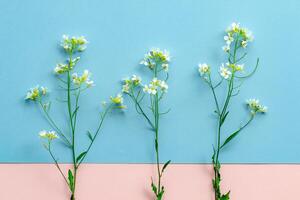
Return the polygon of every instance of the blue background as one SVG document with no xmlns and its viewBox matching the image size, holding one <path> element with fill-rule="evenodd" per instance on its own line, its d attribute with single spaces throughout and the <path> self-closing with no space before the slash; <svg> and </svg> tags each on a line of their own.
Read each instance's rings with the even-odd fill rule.
<svg viewBox="0 0 300 200">
<path fill-rule="evenodd" d="M 243 84 L 240 95 L 234 98 L 230 106 L 231 111 L 225 129 L 225 135 L 237 128 L 242 120 L 247 120 L 247 111 L 244 104 L 245 99 L 253 97 L 258 98 L 269 107 L 269 114 L 260 116 L 237 138 L 222 152 L 221 161 L 231 163 L 293 163 L 300 162 L 299 104 L 300 90 L 299 68 L 300 58 L 299 53 L 300 39 L 299 14 L 300 4 L 299 0 L 279 1 L 268 1 L 254 0 L 250 1 L 228 0 L 224 1 L 184 0 L 163 1 L 157 0 L 96 1 L 56 0 L 49 1 L 33 0 L 22 1 L 12 0 L 1 0 L 0 5 L 0 22 L 1 26 L 0 37 L 0 78 L 1 82 L 0 115 L 0 162 L 52 162 L 49 156 L 42 146 L 37 133 L 41 130 L 50 128 L 35 105 L 24 103 L 24 96 L 27 89 L 38 84 L 47 86 L 52 92 L 51 97 L 55 99 L 58 86 L 52 71 L 56 63 L 64 60 L 64 54 L 58 49 L 62 34 L 75 35 L 84 35 L 90 42 L 76 70 L 80 72 L 87 68 L 92 72 L 96 86 L 83 95 L 79 115 L 79 139 L 82 150 L 87 143 L 85 130 L 95 130 L 98 120 L 97 116 L 101 101 L 120 91 L 120 79 L 134 73 L 148 78 L 147 71 L 137 64 L 151 47 L 158 47 L 168 49 L 173 57 L 170 68 L 169 91 L 165 99 L 164 107 L 173 109 L 162 120 L 160 141 L 162 161 L 170 159 L 177 163 L 209 163 L 215 138 L 215 121 L 212 114 L 214 107 L 211 92 L 199 77 L 196 66 L 200 62 L 210 63 L 216 73 L 221 62 L 226 62 L 221 48 L 224 44 L 223 37 L 225 28 L 233 21 L 237 21 L 254 32 L 255 40 L 249 47 L 249 54 L 246 64 L 246 70 L 253 69 L 257 56 L 262 60 L 256 75 Z M 146 128 L 144 119 L 136 114 L 129 101 L 125 101 L 130 107 L 123 113 L 114 113 L 106 120 L 101 134 L 87 158 L 87 162 L 108 163 L 148 163 L 154 161 L 153 134 Z M 52 106 L 54 117 L 64 126 L 65 112 L 62 105 L 54 100 Z M 61 162 L 69 162 L 70 157 L 69 151 L 59 143 L 54 148 Z M 221 88 L 220 95 L 224 94 Z"/>
</svg>

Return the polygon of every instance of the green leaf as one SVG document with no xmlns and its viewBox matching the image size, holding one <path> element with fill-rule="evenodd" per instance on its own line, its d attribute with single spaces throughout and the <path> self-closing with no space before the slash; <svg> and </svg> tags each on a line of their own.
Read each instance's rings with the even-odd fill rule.
<svg viewBox="0 0 300 200">
<path fill-rule="evenodd" d="M 93 141 L 93 137 L 90 131 L 87 131 L 87 135 L 91 141 Z"/>
<path fill-rule="evenodd" d="M 76 163 L 77 163 L 86 155 L 87 151 L 85 151 L 81 153 L 76 159 Z"/>
<path fill-rule="evenodd" d="M 157 200 L 162 200 L 162 199 L 164 192 L 164 186 L 162 186 L 162 190 L 161 191 L 157 196 Z"/>
<path fill-rule="evenodd" d="M 167 161 L 163 166 L 162 169 L 162 173 L 163 173 L 167 166 L 170 164 L 171 160 Z"/>
<path fill-rule="evenodd" d="M 220 125 L 221 127 L 222 125 L 225 121 L 226 118 L 229 113 L 229 111 L 227 111 L 225 115 L 221 118 Z"/>
<path fill-rule="evenodd" d="M 221 196 L 220 200 L 230 200 L 229 194 L 230 196 L 230 191 L 224 195 Z"/>
<path fill-rule="evenodd" d="M 234 138 L 237 136 L 241 129 L 240 129 L 236 131 L 229 136 L 221 146 L 220 149 L 221 149 Z"/>
<path fill-rule="evenodd" d="M 155 194 L 156 196 L 157 194 L 157 188 L 153 182 L 153 180 L 151 184 L 152 190 Z"/>
<path fill-rule="evenodd" d="M 68 173 L 69 187 L 72 192 L 73 192 L 74 188 L 74 178 L 71 170 L 69 168 Z"/>
</svg>

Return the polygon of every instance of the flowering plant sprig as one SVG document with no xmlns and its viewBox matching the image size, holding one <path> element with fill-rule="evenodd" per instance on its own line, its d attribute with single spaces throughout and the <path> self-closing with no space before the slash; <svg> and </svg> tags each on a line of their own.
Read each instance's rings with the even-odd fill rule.
<svg viewBox="0 0 300 200">
<path fill-rule="evenodd" d="M 224 38 L 226 45 L 222 48 L 228 56 L 228 62 L 225 64 L 221 64 L 219 72 L 221 79 L 217 84 L 214 84 L 211 77 L 211 69 L 209 65 L 205 63 L 203 64 L 199 64 L 199 74 L 208 85 L 212 92 L 214 101 L 216 108 L 215 112 L 217 116 L 218 123 L 217 130 L 217 143 L 213 150 L 212 160 L 214 172 L 213 185 L 215 193 L 215 200 L 229 200 L 230 191 L 224 194 L 221 191 L 220 185 L 221 179 L 221 171 L 220 173 L 221 165 L 219 159 L 221 150 L 226 146 L 246 127 L 250 124 L 257 114 L 267 112 L 267 107 L 260 104 L 258 100 L 254 99 L 250 99 L 246 102 L 249 109 L 249 119 L 232 133 L 226 136 L 226 140 L 222 138 L 222 127 L 229 114 L 228 107 L 232 97 L 238 95 L 241 83 L 238 83 L 254 74 L 259 64 L 259 59 L 257 59 L 256 65 L 253 71 L 247 75 L 243 75 L 242 73 L 244 69 L 244 64 L 239 63 L 245 58 L 247 54 L 245 50 L 248 45 L 253 39 L 252 34 L 246 29 L 242 27 L 237 23 L 232 23 L 230 27 L 226 31 L 226 35 Z M 216 90 L 224 81 L 227 86 L 227 94 L 225 99 L 223 105 L 220 104 L 220 100 L 216 94 Z"/>
<path fill-rule="evenodd" d="M 85 150 L 79 153 L 78 150 L 78 142 L 76 142 L 77 118 L 78 112 L 80 107 L 79 102 L 80 95 L 87 89 L 95 85 L 91 78 L 91 73 L 86 69 L 80 76 L 76 73 L 72 73 L 80 58 L 73 56 L 85 50 L 87 42 L 84 37 L 73 37 L 63 36 L 63 40 L 61 45 L 67 54 L 68 58 L 66 63 L 58 63 L 54 69 L 57 78 L 61 83 L 60 87 L 65 91 L 66 98 L 63 102 L 66 106 L 68 114 L 69 134 L 60 128 L 50 114 L 51 101 L 47 100 L 46 97 L 48 94 L 48 88 L 37 86 L 29 90 L 25 99 L 36 103 L 40 106 L 42 111 L 53 130 L 49 131 L 44 130 L 39 133 L 40 137 L 46 141 L 42 144 L 49 153 L 61 175 L 68 186 L 71 194 L 71 200 L 75 199 L 77 172 L 81 164 L 85 159 L 99 133 L 105 118 L 112 109 L 121 109 L 125 108 L 122 95 L 118 95 L 115 97 L 111 97 L 110 102 L 103 104 L 103 109 L 100 113 L 100 119 L 99 124 L 94 133 L 87 131 L 87 135 L 89 139 L 89 143 Z M 72 154 L 72 159 L 73 169 L 69 169 L 67 177 L 62 170 L 52 150 L 52 142 L 56 139 L 60 139 L 70 150 Z"/>
<path fill-rule="evenodd" d="M 149 84 L 142 84 L 142 80 L 139 76 L 133 75 L 129 78 L 124 79 L 123 87 L 122 92 L 128 95 L 134 104 L 137 113 L 143 116 L 151 128 L 155 135 L 155 140 L 154 138 L 156 160 L 157 172 L 157 183 L 154 183 L 153 179 L 151 179 L 151 186 L 157 200 L 162 200 L 165 189 L 162 183 L 162 176 L 168 165 L 171 161 L 167 161 L 162 167 L 160 166 L 159 151 L 159 131 L 160 117 L 165 114 L 169 112 L 161 112 L 160 105 L 162 99 L 167 92 L 168 88 L 167 82 L 168 78 L 168 71 L 170 59 L 169 53 L 166 51 L 162 51 L 159 49 L 153 49 L 147 53 L 141 63 L 139 63 L 149 68 L 152 73 L 152 79 Z M 147 112 L 143 104 L 145 100 L 145 96 L 149 96 L 150 99 L 149 104 L 151 105 L 146 106 L 151 109 Z M 159 79 L 161 72 L 166 76 L 163 80 Z"/>
</svg>

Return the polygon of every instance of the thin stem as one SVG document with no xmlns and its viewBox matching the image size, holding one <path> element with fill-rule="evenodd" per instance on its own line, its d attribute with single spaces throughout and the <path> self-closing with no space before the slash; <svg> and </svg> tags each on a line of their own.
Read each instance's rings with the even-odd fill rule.
<svg viewBox="0 0 300 200">
<path fill-rule="evenodd" d="M 59 128 L 51 117 L 46 109 L 43 105 L 40 99 L 39 98 L 38 102 L 42 109 L 46 117 L 46 118 L 51 126 L 56 130 L 63 139 L 66 144 L 70 147 L 71 147 L 71 143 L 68 139 L 63 133 L 60 128 Z"/>
<path fill-rule="evenodd" d="M 72 149 L 73 165 L 73 169 L 74 173 L 73 178 L 74 176 L 73 184 L 72 197 L 74 197 L 75 196 L 76 184 L 77 173 L 76 162 L 75 142 L 75 129 L 72 114 L 73 116 L 72 110 L 71 91 L 71 77 L 70 73 L 72 57 L 72 52 L 70 52 L 69 57 L 69 69 L 67 75 L 67 100 L 69 119 L 71 128 L 72 142 Z M 77 115 L 76 112 L 75 115 Z"/>
<path fill-rule="evenodd" d="M 92 140 L 87 149 L 86 152 L 82 158 L 79 162 L 76 167 L 78 169 L 81 164 L 90 150 L 95 140 L 98 135 L 103 123 L 105 118 L 107 114 L 112 108 L 113 105 L 110 104 L 106 109 L 103 114 L 103 116 L 101 113 L 101 119 L 98 127 L 95 134 L 92 139 Z"/>
<path fill-rule="evenodd" d="M 155 129 L 154 125 L 153 124 L 147 115 L 144 111 L 140 104 L 133 93 L 128 95 L 131 97 L 135 104 L 138 108 L 140 112 L 140 114 L 142 114 L 147 121 L 151 127 L 151 128 Z"/>
<path fill-rule="evenodd" d="M 48 147 L 48 151 L 51 156 L 52 160 L 53 159 L 55 163 L 55 165 L 64 179 L 64 180 L 69 187 L 69 183 L 66 177 L 62 171 L 58 163 L 51 150 L 51 143 L 49 140 Z"/>
<path fill-rule="evenodd" d="M 215 87 L 213 87 L 211 78 L 210 74 L 208 75 L 209 79 L 209 85 L 212 91 L 214 99 L 218 114 L 220 115 L 220 110 L 219 105 L 215 91 Z"/>
</svg>

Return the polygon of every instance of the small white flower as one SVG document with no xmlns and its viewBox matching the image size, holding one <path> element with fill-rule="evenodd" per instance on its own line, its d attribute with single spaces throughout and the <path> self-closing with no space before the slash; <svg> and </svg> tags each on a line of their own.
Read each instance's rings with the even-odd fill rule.
<svg viewBox="0 0 300 200">
<path fill-rule="evenodd" d="M 230 50 L 230 46 L 228 45 L 224 46 L 222 48 L 224 52 L 229 52 Z"/>
<path fill-rule="evenodd" d="M 262 113 L 266 113 L 267 111 L 267 107 L 260 104 L 259 100 L 257 99 L 250 99 L 246 101 L 247 104 L 250 109 L 252 114 L 259 113 L 257 112 Z"/>
<path fill-rule="evenodd" d="M 225 40 L 227 45 L 229 46 L 234 40 L 235 39 L 231 36 L 229 35 L 225 35 L 227 36 L 224 36 L 224 40 Z"/>
<path fill-rule="evenodd" d="M 86 83 L 87 87 L 90 87 L 95 86 L 94 81 L 90 80 L 87 80 Z"/>
<path fill-rule="evenodd" d="M 127 93 L 129 93 L 130 88 L 129 84 L 124 84 L 122 87 L 122 92 Z"/>
<path fill-rule="evenodd" d="M 48 93 L 48 89 L 45 87 L 42 86 L 40 87 L 42 95 L 46 95 Z"/>
<path fill-rule="evenodd" d="M 154 69 L 156 65 L 157 67 L 160 63 L 162 67 L 166 72 L 168 69 L 168 64 L 170 61 L 170 55 L 168 51 L 164 50 L 163 51 L 157 48 L 152 48 L 146 55 L 145 53 L 144 59 L 139 63 L 146 66 L 150 68 L 150 69 Z"/>
<path fill-rule="evenodd" d="M 54 69 L 54 72 L 57 74 L 62 74 L 68 71 L 72 69 L 71 67 L 69 70 L 69 66 L 67 64 L 59 63 L 58 63 Z"/>
<path fill-rule="evenodd" d="M 73 82 L 74 84 L 79 86 L 84 83 L 88 86 L 86 87 L 90 87 L 94 86 L 94 81 L 90 80 L 91 73 L 87 70 L 84 70 L 83 74 L 80 77 L 77 73 L 73 73 L 72 76 Z"/>
<path fill-rule="evenodd" d="M 231 29 L 229 30 L 233 30 L 231 31 L 235 32 L 239 31 L 240 27 L 240 23 L 233 22 L 231 25 Z"/>
<path fill-rule="evenodd" d="M 39 136 L 42 138 L 44 138 L 50 141 L 55 140 L 53 139 L 57 139 L 59 138 L 55 131 L 49 131 L 43 130 L 39 132 Z"/>
<path fill-rule="evenodd" d="M 225 79 L 228 79 L 230 77 L 231 73 L 228 68 L 224 67 L 224 64 L 222 64 L 219 71 L 220 75 Z"/>
<path fill-rule="evenodd" d="M 205 63 L 201 64 L 198 65 L 198 70 L 201 76 L 210 72 L 210 66 Z"/>
<path fill-rule="evenodd" d="M 247 47 L 248 43 L 247 41 L 243 40 L 241 43 L 242 47 L 245 48 Z"/>
<path fill-rule="evenodd" d="M 132 81 L 134 85 L 139 85 L 141 82 L 141 77 L 134 75 L 132 75 L 131 81 Z"/>
<path fill-rule="evenodd" d="M 163 63 L 162 66 L 163 70 L 167 72 L 169 68 L 169 64 L 167 63 Z"/>
<path fill-rule="evenodd" d="M 150 84 L 149 86 L 147 85 L 144 86 L 143 91 L 152 95 L 156 95 L 157 91 L 155 87 L 154 86 Z"/>
<path fill-rule="evenodd" d="M 30 100 L 34 101 L 38 100 L 41 96 L 43 96 L 47 95 L 48 91 L 48 89 L 47 88 L 42 86 L 43 87 L 41 87 L 37 85 L 37 86 L 33 88 L 29 88 L 31 89 L 27 92 L 25 99 L 26 100 Z"/>
<path fill-rule="evenodd" d="M 161 81 L 160 83 L 160 87 L 163 92 L 166 92 L 168 90 L 168 86 L 165 81 Z"/>
</svg>

